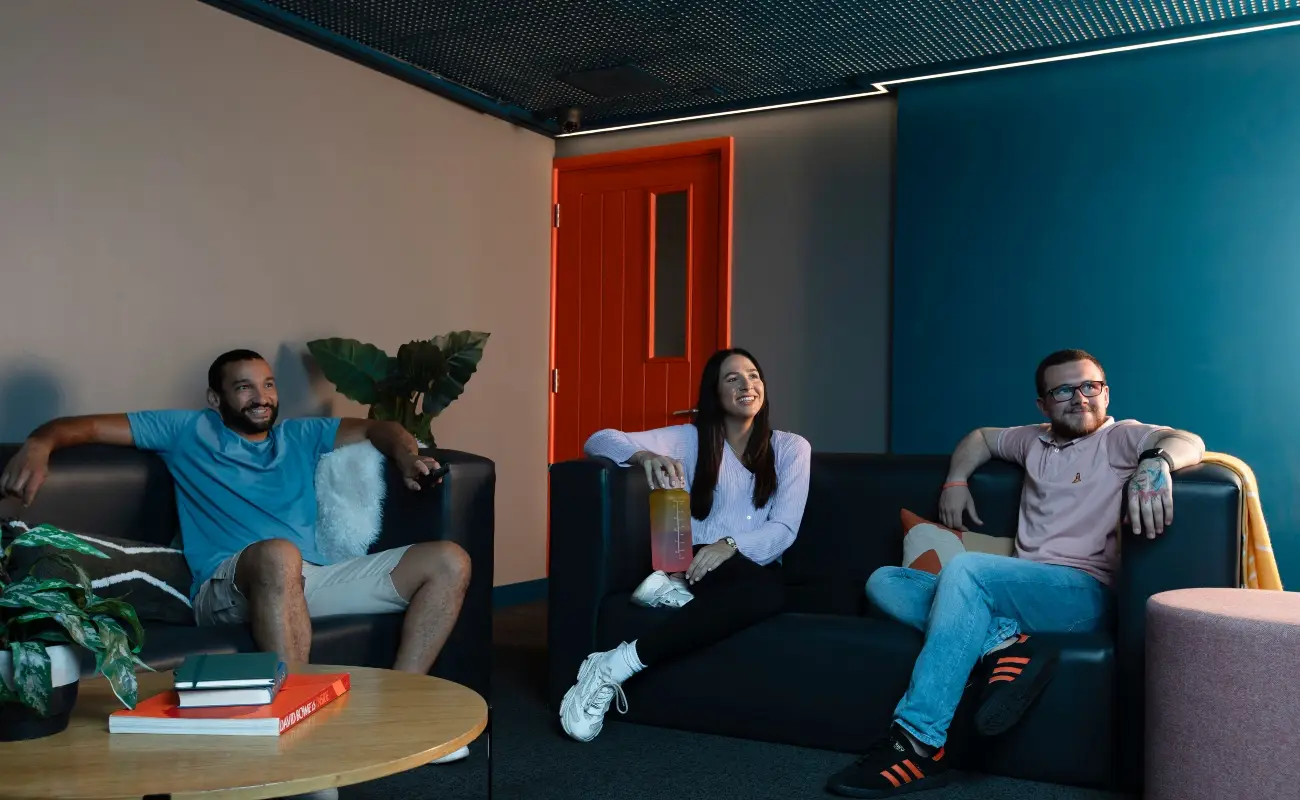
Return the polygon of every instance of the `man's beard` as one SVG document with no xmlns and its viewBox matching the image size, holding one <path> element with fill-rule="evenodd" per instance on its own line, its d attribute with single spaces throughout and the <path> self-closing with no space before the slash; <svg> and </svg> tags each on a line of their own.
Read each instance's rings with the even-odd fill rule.
<svg viewBox="0 0 1300 800">
<path fill-rule="evenodd" d="M 1067 419 L 1051 420 L 1051 427 L 1058 439 L 1070 440 L 1089 435 L 1099 429 L 1105 420 L 1105 414 L 1095 411 L 1091 411 L 1076 420 Z"/>
<path fill-rule="evenodd" d="M 219 407 L 219 412 L 225 424 L 234 431 L 243 434 L 258 434 L 268 432 L 278 419 L 278 405 L 262 404 L 252 404 L 238 411 L 232 407 L 223 399 Z M 270 414 L 266 421 L 255 421 L 247 416 L 247 412 L 260 407 L 269 408 Z"/>
</svg>

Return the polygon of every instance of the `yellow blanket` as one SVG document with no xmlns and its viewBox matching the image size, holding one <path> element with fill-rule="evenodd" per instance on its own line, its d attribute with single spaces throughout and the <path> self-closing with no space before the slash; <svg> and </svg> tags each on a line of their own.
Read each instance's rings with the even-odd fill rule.
<svg viewBox="0 0 1300 800">
<path fill-rule="evenodd" d="M 1241 584 L 1244 588 L 1272 590 L 1282 590 L 1283 586 L 1274 556 L 1260 501 L 1257 483 L 1251 468 L 1238 458 L 1224 453 L 1206 451 L 1202 462 L 1223 466 L 1237 473 L 1242 484 L 1245 500 L 1241 527 L 1242 531 Z"/>
</svg>

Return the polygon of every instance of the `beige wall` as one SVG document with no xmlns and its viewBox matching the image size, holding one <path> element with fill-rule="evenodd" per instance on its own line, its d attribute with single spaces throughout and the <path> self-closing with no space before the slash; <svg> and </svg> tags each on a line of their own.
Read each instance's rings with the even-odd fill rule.
<svg viewBox="0 0 1300 800">
<path fill-rule="evenodd" d="M 281 374 L 283 414 L 358 413 L 358 407 L 315 393 L 302 366 L 303 341 L 332 334 L 366 339 L 392 351 L 402 342 L 464 327 L 492 332 L 480 373 L 436 425 L 440 445 L 491 456 L 498 466 L 496 584 L 543 577 L 546 523 L 546 404 L 551 140 L 472 111 L 192 0 L 2 0 L 0 7 L 0 440 L 14 440 L 54 415 L 201 404 L 206 366 L 216 353 L 239 345 L 263 350 Z"/>
<path fill-rule="evenodd" d="M 888 445 L 891 304 L 892 212 L 896 104 L 892 97 L 816 105 L 557 140 L 556 155 L 562 157 L 726 136 L 735 138 L 732 342 L 752 350 L 764 367 L 772 402 L 773 425 L 803 434 L 818 451 L 886 452 Z M 848 413 L 826 413 L 835 407 Z"/>
</svg>

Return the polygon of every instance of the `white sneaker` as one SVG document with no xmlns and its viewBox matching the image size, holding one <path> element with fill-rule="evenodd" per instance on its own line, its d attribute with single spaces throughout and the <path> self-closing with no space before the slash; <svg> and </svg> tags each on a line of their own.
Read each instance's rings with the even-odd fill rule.
<svg viewBox="0 0 1300 800">
<path fill-rule="evenodd" d="M 632 593 L 631 600 L 634 604 L 648 608 L 663 607 L 679 608 L 694 599 L 684 579 L 670 577 L 662 571 L 655 570 Z"/>
<path fill-rule="evenodd" d="M 612 702 L 617 698 L 617 710 L 621 713 L 627 712 L 627 700 L 621 686 L 615 681 L 604 663 L 606 653 L 598 652 L 590 655 L 585 659 L 579 671 L 577 682 L 566 693 L 561 704 L 560 713 L 562 728 L 573 739 L 584 742 L 592 741 L 602 730 L 604 717 Z"/>
<path fill-rule="evenodd" d="M 468 757 L 470 752 L 468 746 L 463 746 L 457 750 L 429 762 L 431 764 L 443 764 L 450 763 L 462 760 Z"/>
</svg>

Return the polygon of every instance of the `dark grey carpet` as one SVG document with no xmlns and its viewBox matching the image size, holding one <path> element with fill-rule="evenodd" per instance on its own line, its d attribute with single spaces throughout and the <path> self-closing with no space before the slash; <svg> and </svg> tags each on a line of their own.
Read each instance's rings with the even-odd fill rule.
<svg viewBox="0 0 1300 800">
<path fill-rule="evenodd" d="M 826 777 L 852 759 L 844 754 L 690 733 L 616 722 L 614 712 L 599 738 L 584 745 L 566 738 L 542 698 L 545 673 L 545 607 L 539 603 L 499 610 L 495 618 L 494 729 L 494 797 L 503 800 L 547 800 L 600 798 L 604 800 L 681 800 L 685 797 L 802 800 L 832 800 L 821 788 Z M 486 797 L 486 752 L 482 739 L 471 746 L 472 757 L 454 764 L 425 767 L 385 779 L 340 789 L 340 800 L 479 800 Z M 1125 795 L 967 773 L 943 789 L 912 796 L 936 800 L 1121 800 Z"/>
</svg>

